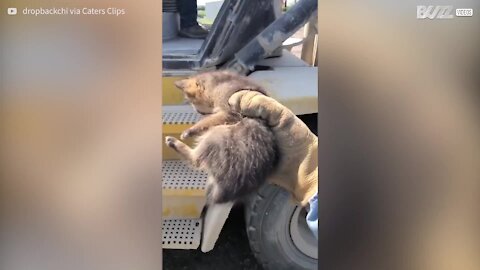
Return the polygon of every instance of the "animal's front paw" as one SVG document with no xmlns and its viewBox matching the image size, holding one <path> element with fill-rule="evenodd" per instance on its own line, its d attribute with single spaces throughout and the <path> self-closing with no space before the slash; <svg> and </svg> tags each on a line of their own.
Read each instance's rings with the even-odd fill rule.
<svg viewBox="0 0 480 270">
<path fill-rule="evenodd" d="M 188 129 L 183 132 L 182 133 L 180 137 L 181 140 L 184 140 L 188 138 L 193 136 L 195 134 L 194 130 L 190 129 Z"/>
<path fill-rule="evenodd" d="M 177 139 L 173 137 L 169 136 L 167 136 L 166 135 L 165 140 L 166 145 L 172 148 L 175 148 L 175 143 Z"/>
</svg>

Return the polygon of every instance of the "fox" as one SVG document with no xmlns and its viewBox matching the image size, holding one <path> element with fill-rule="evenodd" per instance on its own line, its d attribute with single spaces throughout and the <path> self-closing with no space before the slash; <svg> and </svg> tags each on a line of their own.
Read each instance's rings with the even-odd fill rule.
<svg viewBox="0 0 480 270">
<path fill-rule="evenodd" d="M 243 90 L 254 91 L 267 95 L 266 90 L 248 78 L 229 71 L 212 71 L 198 74 L 175 82 L 175 86 L 182 91 L 186 101 L 191 104 L 195 111 L 204 116 L 201 120 L 180 134 L 180 140 L 171 136 L 165 137 L 165 143 L 196 169 L 207 172 L 207 205 L 218 204 L 241 200 L 261 187 L 275 170 L 280 158 L 278 146 L 273 132 L 262 119 L 256 119 L 245 117 L 229 108 L 228 100 L 235 92 Z M 182 141 L 191 137 L 195 137 L 195 143 L 193 149 Z"/>
</svg>

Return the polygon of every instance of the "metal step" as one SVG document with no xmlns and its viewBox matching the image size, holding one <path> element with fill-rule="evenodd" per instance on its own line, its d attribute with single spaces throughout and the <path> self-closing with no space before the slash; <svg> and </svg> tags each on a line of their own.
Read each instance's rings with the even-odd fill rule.
<svg viewBox="0 0 480 270">
<path fill-rule="evenodd" d="M 171 105 L 163 106 L 163 110 L 162 114 L 163 124 L 166 125 L 189 124 L 195 124 L 202 116 L 193 110 L 192 106 L 185 104 L 186 105 L 181 105 Z"/>
<path fill-rule="evenodd" d="M 200 242 L 202 230 L 202 221 L 200 217 L 206 201 L 206 187 L 207 175 L 192 168 L 185 161 L 181 160 L 177 153 L 164 145 L 163 150 L 162 175 L 162 246 L 166 249 L 196 249 L 200 246 Z M 163 142 L 166 136 L 173 136 L 178 138 L 183 131 L 197 122 L 202 117 L 189 105 L 164 105 L 162 114 L 163 124 Z M 175 90 L 178 91 L 172 100 L 174 104 L 180 104 L 184 97 L 178 96 L 181 91 Z M 185 143 L 192 145 L 193 140 L 186 140 Z"/>
<path fill-rule="evenodd" d="M 206 202 L 206 186 L 207 176 L 206 174 L 193 169 L 183 160 L 164 160 L 162 163 L 162 216 L 165 218 L 199 218 Z"/>
<path fill-rule="evenodd" d="M 196 249 L 199 247 L 200 243 L 202 228 L 202 219 L 167 219 L 162 221 L 162 248 L 167 249 Z"/>
<path fill-rule="evenodd" d="M 162 140 L 165 141 L 165 136 L 172 136 L 178 138 L 182 132 L 190 127 L 195 123 L 201 118 L 200 114 L 196 113 L 190 105 L 169 105 L 163 107 L 163 111 L 162 115 L 163 121 L 163 136 Z M 162 147 L 163 160 L 176 160 L 180 158 L 178 154 L 173 150 L 166 146 Z M 183 142 L 191 146 L 193 145 L 193 139 L 188 139 Z"/>
</svg>

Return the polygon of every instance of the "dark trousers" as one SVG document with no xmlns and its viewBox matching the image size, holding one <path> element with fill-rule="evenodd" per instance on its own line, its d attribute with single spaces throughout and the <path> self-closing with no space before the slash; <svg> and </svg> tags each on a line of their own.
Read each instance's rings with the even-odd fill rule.
<svg viewBox="0 0 480 270">
<path fill-rule="evenodd" d="M 185 28 L 190 27 L 197 24 L 197 5 L 196 0 L 177 0 L 177 5 L 180 16 L 180 26 L 181 28 Z"/>
</svg>

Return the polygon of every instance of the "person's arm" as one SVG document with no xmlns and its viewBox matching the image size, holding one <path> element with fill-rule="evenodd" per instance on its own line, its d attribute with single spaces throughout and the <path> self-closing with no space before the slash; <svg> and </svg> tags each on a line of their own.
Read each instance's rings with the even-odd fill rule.
<svg viewBox="0 0 480 270">
<path fill-rule="evenodd" d="M 317 221 L 318 217 L 316 203 L 313 201 L 318 191 L 318 139 L 303 122 L 287 108 L 274 99 L 254 91 L 239 91 L 233 95 L 229 100 L 229 104 L 234 111 L 251 118 L 261 118 L 271 127 L 275 134 L 280 151 L 280 163 L 275 174 L 270 177 L 269 181 L 282 187 L 291 193 L 294 199 L 300 204 L 304 206 L 312 202 L 311 209 L 310 217 L 309 226 L 317 228 Z M 313 231 L 317 236 L 317 230 Z"/>
</svg>

